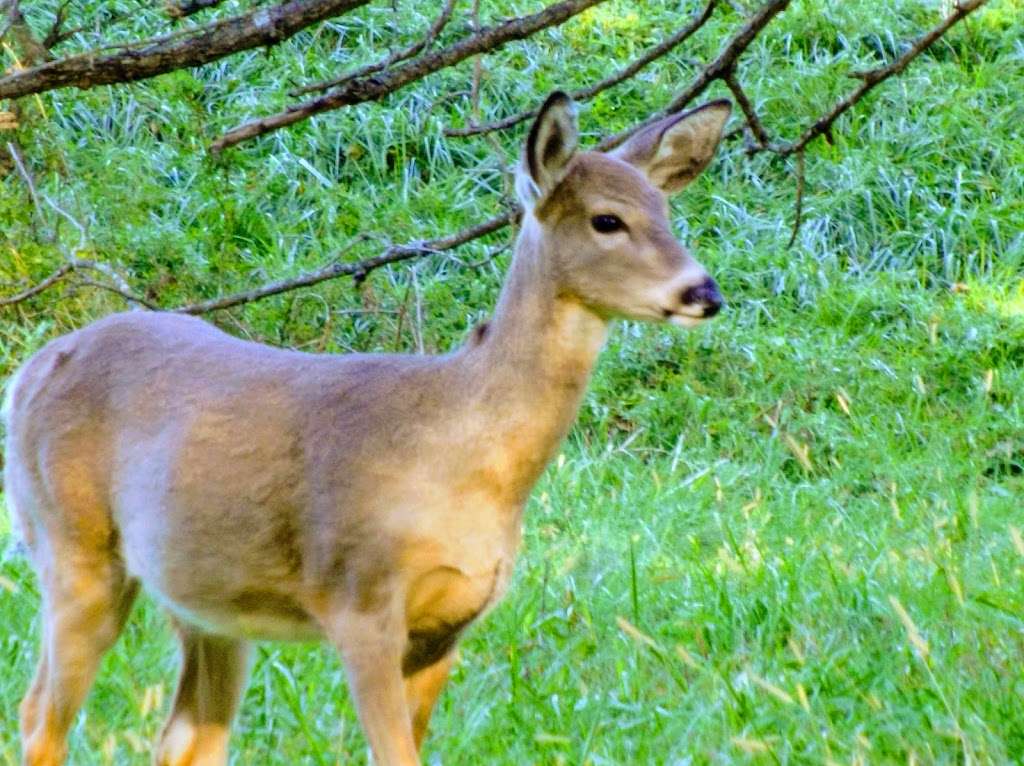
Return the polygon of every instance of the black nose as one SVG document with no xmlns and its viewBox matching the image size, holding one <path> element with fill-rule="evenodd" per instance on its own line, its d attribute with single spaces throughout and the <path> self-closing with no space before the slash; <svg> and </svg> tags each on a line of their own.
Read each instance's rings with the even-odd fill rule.
<svg viewBox="0 0 1024 766">
<path fill-rule="evenodd" d="M 719 312 L 724 303 L 716 283 L 712 278 L 708 277 L 705 281 L 698 285 L 688 287 L 682 292 L 681 299 L 683 305 L 695 305 L 703 307 L 703 317 L 712 317 Z"/>
</svg>

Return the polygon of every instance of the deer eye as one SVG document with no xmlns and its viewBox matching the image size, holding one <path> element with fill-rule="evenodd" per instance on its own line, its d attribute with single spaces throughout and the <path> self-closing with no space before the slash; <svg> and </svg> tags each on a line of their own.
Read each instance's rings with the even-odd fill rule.
<svg viewBox="0 0 1024 766">
<path fill-rule="evenodd" d="M 596 231 L 603 234 L 607 234 L 626 229 L 625 223 L 617 216 L 610 214 L 595 215 L 591 220 L 591 224 Z"/>
</svg>

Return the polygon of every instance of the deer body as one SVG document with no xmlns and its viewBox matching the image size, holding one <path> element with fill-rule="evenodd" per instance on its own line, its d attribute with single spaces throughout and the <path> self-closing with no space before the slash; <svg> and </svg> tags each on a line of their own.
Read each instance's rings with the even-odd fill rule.
<svg viewBox="0 0 1024 766">
<path fill-rule="evenodd" d="M 507 586 L 520 539 L 521 515 L 529 492 L 573 421 L 612 314 L 688 323 L 715 312 L 719 300 L 712 281 L 666 232 L 663 198 L 647 179 L 694 176 L 710 159 L 728 111 L 722 104 L 673 118 L 654 138 L 641 133 L 620 159 L 575 152 L 575 128 L 566 98 L 556 94 L 538 117 L 526 149 L 528 211 L 495 317 L 461 348 L 444 356 L 302 354 L 238 340 L 193 317 L 147 313 L 115 315 L 50 343 L 24 366 L 8 389 L 6 488 L 43 592 L 43 651 L 35 680 L 21 706 L 26 765 L 49 766 L 63 762 L 66 734 L 103 653 L 115 640 L 141 582 L 172 615 L 182 643 L 183 667 L 176 700 L 154 761 L 160 766 L 226 764 L 227 735 L 244 683 L 250 640 L 328 638 L 340 651 L 364 728 L 378 766 L 412 766 L 461 631 L 499 599 Z M 664 145 L 683 133 L 691 152 L 665 169 Z M 595 240 L 594 210 L 623 224 Z M 636 252 L 635 263 L 612 258 L 625 244 Z"/>
</svg>

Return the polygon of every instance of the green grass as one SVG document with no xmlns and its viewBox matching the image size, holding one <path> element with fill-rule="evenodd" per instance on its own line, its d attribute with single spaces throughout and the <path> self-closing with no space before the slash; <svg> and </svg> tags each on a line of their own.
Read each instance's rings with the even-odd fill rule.
<svg viewBox="0 0 1024 766">
<path fill-rule="evenodd" d="M 1024 547 L 1014 535 L 1024 529 L 1024 261 L 1024 3 L 995 0 L 896 79 L 881 87 L 808 154 L 805 220 L 794 248 L 788 249 L 794 190 L 791 166 L 729 144 L 704 178 L 673 204 L 680 232 L 721 283 L 730 308 L 711 325 L 691 333 L 626 323 L 615 328 L 573 434 L 529 502 L 523 551 L 508 598 L 469 635 L 433 724 L 424 759 L 427 764 L 1024 763 Z M 364 228 L 398 241 L 449 231 L 495 213 L 522 132 L 502 137 L 500 154 L 486 139 L 444 140 L 441 129 L 465 122 L 469 65 L 434 77 L 377 105 L 330 114 L 212 161 L 201 147 L 240 119 L 286 101 L 279 79 L 325 77 L 399 26 L 410 38 L 434 12 L 426 2 L 372 6 L 294 44 L 118 90 L 58 93 L 26 102 L 21 141 L 41 190 L 87 227 L 86 251 L 118 265 L 165 306 L 321 266 Z M 378 273 L 360 290 L 334 282 L 212 317 L 230 331 L 282 345 L 329 351 L 445 349 L 490 310 L 508 254 L 468 270 L 507 238 L 501 235 L 448 256 Z M 771 130 L 790 137 L 852 83 L 844 72 L 873 65 L 937 19 L 934 3 L 823 3 L 796 2 L 745 58 L 740 72 Z M 232 744 L 234 764 L 363 763 L 364 748 L 336 658 L 321 646 L 262 644 Z M 579 20 L 490 58 L 481 91 L 484 117 L 498 117 L 535 104 L 550 87 L 588 84 L 678 23 L 679 4 L 614 1 Z M 151 602 L 143 598 L 70 736 L 72 764 L 144 764 L 164 714 L 177 662 L 168 627 Z M 18 763 L 16 709 L 36 659 L 38 594 L 0 512 L 0 764 Z M 48 213 L 40 222 L 16 173 L 0 177 L 0 282 L 39 279 L 79 243 L 77 230 Z M 590 138 L 612 132 L 666 101 L 739 18 L 725 9 L 691 47 L 582 109 L 582 128 Z M 48 339 L 122 306 L 116 297 L 78 287 L 0 314 L 0 377 Z M 484 10 L 493 19 L 540 3 L 504 0 Z M 156 28 L 156 10 L 133 17 L 124 34 Z M 42 1 L 29 14 L 42 25 L 55 3 Z"/>
</svg>

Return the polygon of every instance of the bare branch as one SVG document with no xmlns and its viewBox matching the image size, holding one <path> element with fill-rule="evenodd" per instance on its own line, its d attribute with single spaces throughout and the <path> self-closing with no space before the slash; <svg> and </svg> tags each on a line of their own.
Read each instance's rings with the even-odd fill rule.
<svg viewBox="0 0 1024 766">
<path fill-rule="evenodd" d="M 356 262 L 342 263 L 333 263 L 323 268 L 288 279 L 278 280 L 247 291 L 178 307 L 174 311 L 187 314 L 202 314 L 251 302 L 292 290 L 345 276 L 351 276 L 358 283 L 364 281 L 371 271 L 386 265 L 446 251 L 499 230 L 510 224 L 518 216 L 518 211 L 510 211 L 458 232 L 431 240 L 421 241 L 400 245 L 390 245 L 378 256 Z"/>
<path fill-rule="evenodd" d="M 795 242 L 802 222 L 802 214 L 803 200 L 805 185 L 805 177 L 804 150 L 800 149 L 796 154 L 796 192 L 794 221 L 791 235 L 786 247 L 791 248 Z"/>
<path fill-rule="evenodd" d="M 572 92 L 571 96 L 578 101 L 585 101 L 606 90 L 632 77 L 649 64 L 661 58 L 684 42 L 704 25 L 711 17 L 718 0 L 709 0 L 703 10 L 695 16 L 691 22 L 665 40 L 649 49 L 642 55 L 618 72 L 607 78 L 586 88 Z M 537 113 L 537 109 L 531 109 L 488 124 L 444 129 L 444 135 L 451 137 L 466 137 L 506 129 L 534 117 Z"/>
<path fill-rule="evenodd" d="M 16 168 L 19 174 L 26 185 L 33 203 L 33 210 L 41 223 L 44 223 L 39 196 L 33 178 L 26 165 L 17 146 L 14 142 L 7 142 L 7 149 L 13 160 Z"/>
<path fill-rule="evenodd" d="M 216 153 L 249 139 L 274 131 L 323 112 L 365 102 L 378 100 L 423 77 L 458 63 L 472 56 L 497 49 L 511 41 L 525 38 L 545 28 L 557 25 L 604 0 L 562 0 L 533 15 L 510 19 L 471 35 L 448 47 L 420 57 L 380 74 L 349 81 L 339 88 L 312 100 L 289 107 L 286 111 L 246 123 L 226 133 L 211 145 L 211 151 Z"/>
<path fill-rule="evenodd" d="M 261 8 L 190 30 L 186 34 L 139 42 L 117 53 L 98 57 L 95 51 L 47 62 L 0 78 L 0 98 L 14 98 L 67 86 L 89 88 L 97 85 L 136 81 L 181 68 L 205 64 L 242 50 L 277 44 L 312 24 L 350 11 L 365 4 L 369 0 L 291 0 L 268 8 Z"/>
<path fill-rule="evenodd" d="M 297 88 L 288 92 L 290 96 L 295 97 L 309 93 L 321 91 L 336 87 L 352 80 L 370 75 L 383 70 L 395 64 L 413 57 L 429 47 L 447 24 L 451 17 L 457 0 L 446 0 L 446 4 L 423 38 L 401 50 L 396 51 L 381 61 L 371 64 L 332 80 L 322 81 Z"/>
<path fill-rule="evenodd" d="M 68 221 L 79 233 L 78 247 L 67 254 L 65 263 L 50 275 L 37 284 L 19 293 L 0 300 L 0 306 L 11 305 L 19 303 L 40 293 L 59 282 L 72 272 L 84 270 L 96 271 L 107 277 L 114 285 L 93 284 L 84 279 L 79 281 L 116 292 L 134 304 L 153 308 L 153 304 L 135 295 L 131 290 L 125 279 L 112 267 L 108 264 L 88 258 L 79 257 L 78 254 L 85 250 L 88 240 L 86 229 L 81 223 L 48 196 L 37 189 L 33 178 L 15 142 L 7 142 L 7 148 L 21 177 L 28 188 L 37 215 L 44 224 L 40 199 L 58 215 Z M 57 240 L 57 228 L 54 226 L 52 239 Z"/>
<path fill-rule="evenodd" d="M 188 304 L 171 310 L 179 313 L 202 314 L 252 302 L 268 297 L 345 276 L 351 276 L 358 285 L 373 271 L 390 264 L 447 251 L 505 228 L 520 215 L 521 210 L 513 209 L 483 222 L 454 233 L 433 239 L 387 246 L 380 255 L 356 262 L 332 263 L 320 269 L 291 278 L 274 281 L 249 290 L 205 301 Z M 132 303 L 154 310 L 161 310 L 159 306 L 133 292 L 124 280 L 107 264 L 91 259 L 72 257 L 42 281 L 16 294 L 0 298 L 0 307 L 9 306 L 25 301 L 45 291 L 76 271 L 91 270 L 104 274 L 114 284 L 78 277 L 76 284 L 105 290 L 119 295 Z M 342 250 L 342 254 L 355 245 L 368 239 L 368 235 L 361 235 Z M 502 247 L 488 256 L 493 257 Z"/>
<path fill-rule="evenodd" d="M 733 70 L 724 79 L 744 114 L 747 127 L 760 148 L 767 146 L 770 142 L 770 137 L 760 120 L 752 103 L 740 84 Z"/>
<path fill-rule="evenodd" d="M 94 280 L 87 277 L 79 276 L 73 283 L 77 286 L 86 286 L 110 292 L 123 298 L 131 304 L 144 307 L 150 310 L 161 310 L 161 307 L 133 293 L 122 284 L 111 284 Z M 107 265 L 94 262 L 88 267 L 108 273 L 103 267 Z M 80 258 L 75 270 L 80 270 L 86 267 Z"/>
<path fill-rule="evenodd" d="M 98 272 L 115 279 L 117 283 L 113 285 L 95 282 L 81 276 L 76 283 L 88 286 L 101 288 L 119 294 L 130 302 L 151 309 L 159 309 L 156 305 L 132 292 L 121 277 L 107 264 L 91 259 L 72 257 L 40 282 L 16 294 L 0 298 L 0 306 L 11 306 L 25 301 L 43 292 L 58 283 L 72 273 L 88 270 Z"/>
<path fill-rule="evenodd" d="M 42 41 L 42 46 L 48 50 L 62 40 L 62 28 L 66 17 L 66 13 L 70 0 L 64 0 L 57 9 L 50 29 Z"/>
<path fill-rule="evenodd" d="M 941 37 L 953 26 L 974 11 L 986 4 L 989 0 L 967 0 L 956 5 L 953 12 L 939 24 L 917 40 L 907 52 L 887 65 L 869 71 L 854 73 L 862 83 L 853 91 L 838 102 L 826 113 L 805 130 L 798 139 L 790 143 L 764 147 L 782 156 L 786 156 L 801 151 L 813 140 L 819 136 L 824 135 L 828 141 L 835 120 L 851 108 L 876 86 L 892 76 L 903 72 L 914 59 Z"/>
<path fill-rule="evenodd" d="M 50 50 L 60 44 L 71 38 L 75 35 L 93 28 L 97 23 L 95 20 L 90 23 L 80 25 L 70 29 L 62 29 L 55 19 L 54 25 L 42 43 Z M 128 10 L 109 14 L 102 21 L 106 27 L 110 27 L 118 23 L 132 14 Z"/>
<path fill-rule="evenodd" d="M 75 266 L 70 262 L 64 264 L 40 282 L 20 292 L 10 296 L 4 297 L 0 297 L 0 306 L 8 306 L 20 303 L 30 298 L 43 292 L 64 278 L 74 270 Z"/>
<path fill-rule="evenodd" d="M 771 0 L 761 6 L 727 42 L 717 57 L 701 71 L 689 85 L 662 111 L 653 115 L 646 120 L 630 128 L 603 140 L 597 148 L 602 151 L 615 147 L 637 132 L 670 114 L 678 112 L 688 105 L 701 94 L 716 80 L 726 78 L 734 71 L 737 61 L 756 37 L 772 20 L 789 5 L 790 0 Z"/>
</svg>

